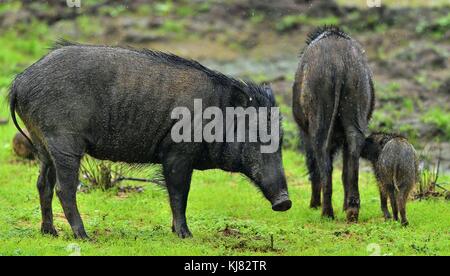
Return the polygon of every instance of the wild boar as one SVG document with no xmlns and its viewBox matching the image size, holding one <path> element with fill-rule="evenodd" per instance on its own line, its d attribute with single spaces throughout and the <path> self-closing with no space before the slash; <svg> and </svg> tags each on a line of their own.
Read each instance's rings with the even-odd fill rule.
<svg viewBox="0 0 450 276">
<path fill-rule="evenodd" d="M 377 133 L 372 134 L 365 139 L 365 144 L 361 153 L 361 157 L 368 160 L 372 163 L 375 174 L 379 185 L 381 206 L 385 219 L 390 219 L 391 217 L 387 207 L 387 198 L 389 197 L 393 214 L 395 220 L 398 220 L 398 212 L 400 212 L 401 220 L 402 225 L 408 225 L 408 221 L 406 215 L 406 203 L 410 192 L 417 181 L 418 171 L 418 161 L 415 149 L 408 141 L 405 137 L 397 134 L 383 133 Z"/>
<path fill-rule="evenodd" d="M 201 99 L 204 106 L 216 107 L 224 111 L 229 107 L 276 107 L 272 90 L 268 87 L 237 80 L 207 68 L 195 61 L 153 50 L 76 44 L 64 41 L 55 46 L 52 51 L 16 77 L 10 91 L 10 106 L 13 119 L 18 128 L 15 112 L 20 116 L 30 133 L 30 142 L 34 145 L 41 163 L 41 170 L 37 185 L 40 194 L 42 215 L 42 232 L 55 235 L 51 203 L 55 186 L 65 214 L 76 238 L 88 238 L 76 202 L 76 194 L 80 161 L 85 153 L 98 159 L 143 164 L 162 164 L 173 216 L 172 229 L 182 238 L 191 236 L 185 216 L 192 173 L 194 169 L 204 170 L 218 168 L 223 170 L 242 173 L 252 180 L 270 202 L 274 211 L 285 211 L 291 207 L 282 161 L 281 148 L 272 153 L 264 153 L 260 151 L 261 142 L 208 142 L 204 140 L 192 142 L 174 142 L 171 136 L 171 129 L 177 123 L 172 117 L 172 110 L 182 106 L 192 112 L 195 99 Z M 276 135 L 283 135 L 280 128 Z"/>
<path fill-rule="evenodd" d="M 310 207 L 315 208 L 321 205 L 321 191 L 323 191 L 323 198 L 322 215 L 327 217 L 334 218 L 334 213 L 332 205 L 332 169 L 333 155 L 339 148 L 343 146 L 343 181 L 345 194 L 344 201 L 344 208 L 347 212 L 347 220 L 352 221 L 357 221 L 359 213 L 360 199 L 358 187 L 358 173 L 360 153 L 364 143 L 365 134 L 374 106 L 374 90 L 372 80 L 372 75 L 361 45 L 337 27 L 322 27 L 308 35 L 307 44 L 301 55 L 299 66 L 295 76 L 295 82 L 293 88 L 293 114 L 300 128 L 300 134 L 305 147 L 307 162 L 312 188 Z"/>
</svg>

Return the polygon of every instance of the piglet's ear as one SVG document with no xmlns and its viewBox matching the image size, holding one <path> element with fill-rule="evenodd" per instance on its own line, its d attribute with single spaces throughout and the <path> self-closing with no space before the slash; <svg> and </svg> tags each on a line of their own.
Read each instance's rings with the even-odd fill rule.
<svg viewBox="0 0 450 276">
<path fill-rule="evenodd" d="M 253 101 L 252 97 L 245 91 L 242 89 L 238 87 L 233 87 L 231 93 L 231 102 L 232 106 L 239 107 L 246 107 L 250 106 L 252 101 Z"/>
</svg>

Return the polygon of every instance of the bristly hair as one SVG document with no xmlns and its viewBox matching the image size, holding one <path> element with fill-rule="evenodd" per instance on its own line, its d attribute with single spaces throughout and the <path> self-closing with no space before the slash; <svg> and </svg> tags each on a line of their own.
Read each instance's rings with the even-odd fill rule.
<svg viewBox="0 0 450 276">
<path fill-rule="evenodd" d="M 58 38 L 53 44 L 53 45 L 48 48 L 50 51 L 57 50 L 57 49 L 69 46 L 82 46 L 82 44 L 80 44 L 73 42 L 67 40 L 63 38 Z"/>
<path fill-rule="evenodd" d="M 374 136 L 380 136 L 382 137 L 381 142 L 380 140 L 382 146 L 383 146 L 388 142 L 393 139 L 400 138 L 398 139 L 403 139 L 407 140 L 408 139 L 404 136 L 398 133 L 394 133 L 378 132 L 373 132 L 366 138 L 370 138 Z"/>
<path fill-rule="evenodd" d="M 127 50 L 150 57 L 154 58 L 163 62 L 179 66 L 189 67 L 200 71 L 204 73 L 214 81 L 220 84 L 235 87 L 241 90 L 257 100 L 261 99 L 262 96 L 273 105 L 275 105 L 275 98 L 272 91 L 269 86 L 263 85 L 259 85 L 251 81 L 245 81 L 236 79 L 214 70 L 208 68 L 196 61 L 191 59 L 183 58 L 171 53 L 167 53 L 148 49 L 137 49 L 130 46 L 124 47 L 100 45 L 91 45 L 74 43 L 63 39 L 58 39 L 49 50 L 56 50 L 64 47 L 73 46 L 103 47 L 124 49 Z"/>
<path fill-rule="evenodd" d="M 396 132 L 390 133 L 381 131 L 377 131 L 372 133 L 368 136 L 377 135 L 381 135 L 391 138 L 389 139 L 397 138 L 401 138 L 405 139 L 407 138 L 403 135 L 399 133 L 394 133 Z"/>
<path fill-rule="evenodd" d="M 306 44 L 309 45 L 311 44 L 318 39 L 320 39 L 334 35 L 335 36 L 347 39 L 350 39 L 350 36 L 347 34 L 337 26 L 332 25 L 328 26 L 329 25 L 325 25 L 317 28 L 308 34 L 307 37 Z"/>
</svg>

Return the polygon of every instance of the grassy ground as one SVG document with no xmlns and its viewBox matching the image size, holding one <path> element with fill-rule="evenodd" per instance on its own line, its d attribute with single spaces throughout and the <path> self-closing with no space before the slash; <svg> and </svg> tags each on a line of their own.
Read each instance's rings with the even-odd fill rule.
<svg viewBox="0 0 450 276">
<path fill-rule="evenodd" d="M 381 216 L 377 191 L 373 176 L 367 172 L 362 172 L 360 183 L 362 198 L 362 208 L 360 224 L 347 224 L 342 210 L 342 188 L 339 168 L 334 171 L 334 204 L 337 215 L 336 221 L 320 219 L 320 211 L 307 208 L 310 192 L 303 156 L 293 151 L 285 151 L 284 161 L 294 207 L 287 213 L 275 213 L 254 187 L 241 176 L 218 171 L 196 172 L 193 180 L 188 209 L 188 221 L 195 238 L 181 241 L 170 230 L 171 216 L 165 190 L 149 184 L 143 193 L 118 194 L 116 189 L 108 192 L 96 191 L 78 194 L 79 205 L 88 231 L 94 241 L 84 242 L 74 240 L 58 201 L 54 202 L 56 226 L 60 234 L 58 238 L 43 236 L 39 233 L 40 217 L 38 195 L 35 185 L 39 169 L 36 164 L 16 160 L 11 151 L 10 140 L 15 132 L 13 125 L 0 126 L 0 255 L 67 255 L 79 252 L 83 255 L 281 255 L 364 255 L 377 254 L 410 255 L 450 255 L 450 221 L 448 217 L 450 205 L 442 199 L 410 202 L 408 206 L 410 226 L 405 228 L 394 222 L 384 222 Z M 0 114 L 6 116 L 4 107 Z"/>
</svg>

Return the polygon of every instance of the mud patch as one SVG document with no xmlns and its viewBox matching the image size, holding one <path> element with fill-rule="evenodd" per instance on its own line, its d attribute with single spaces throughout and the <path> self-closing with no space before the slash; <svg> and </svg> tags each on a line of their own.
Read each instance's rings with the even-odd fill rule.
<svg viewBox="0 0 450 276">
<path fill-rule="evenodd" d="M 237 237 L 241 236 L 241 232 L 237 229 L 229 228 L 228 226 L 223 230 L 219 231 L 223 236 L 228 237 L 232 236 L 233 237 Z"/>
</svg>

